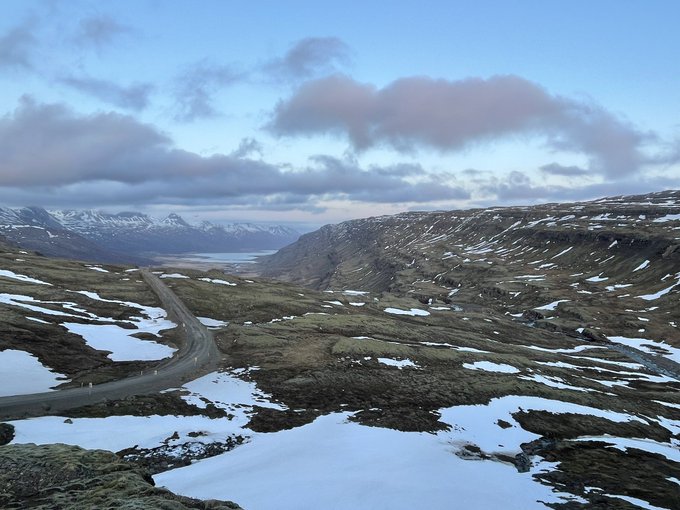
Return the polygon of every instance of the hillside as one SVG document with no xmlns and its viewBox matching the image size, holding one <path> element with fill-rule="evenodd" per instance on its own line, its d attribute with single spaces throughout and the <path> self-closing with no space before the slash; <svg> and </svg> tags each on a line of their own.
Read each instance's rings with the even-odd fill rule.
<svg viewBox="0 0 680 510">
<path fill-rule="evenodd" d="M 37 207 L 16 208 L 0 208 L 0 233 L 21 247 L 38 251 L 51 256 L 100 262 L 122 262 L 146 265 L 155 254 L 174 254 L 192 252 L 236 252 L 278 248 L 296 240 L 299 234 L 293 230 L 282 226 L 267 226 L 248 224 L 219 225 L 206 222 L 196 225 L 190 224 L 177 214 L 171 214 L 160 220 L 135 212 L 126 212 L 111 214 L 100 211 L 48 210 Z"/>
<path fill-rule="evenodd" d="M 219 350 L 219 369 L 165 390 L 59 411 L 46 408 L 34 419 L 4 413 L 0 396 L 0 416 L 14 428 L 12 445 L 61 443 L 116 452 L 119 458 L 152 475 L 155 483 L 185 497 L 236 501 L 245 508 L 330 508 L 451 508 L 452 501 L 464 508 L 506 509 L 675 508 L 680 480 L 680 355 L 677 240 L 677 193 L 590 203 L 452 213 L 423 213 L 351 222 L 311 234 L 273 258 L 299 256 L 299 270 L 319 291 L 293 283 L 168 267 L 153 271 L 212 332 Z M 94 265 L 48 258 L 0 244 L 0 362 L 14 370 L 0 372 L 4 395 L 52 391 L 162 371 L 182 339 L 182 326 L 166 313 L 134 267 L 119 265 Z M 314 281 L 313 260 L 331 260 L 338 270 Z M 363 264 L 384 265 L 390 278 L 380 279 L 364 269 L 351 273 L 360 257 Z M 99 488 L 80 484 L 66 495 L 89 502 Z M 31 501 L 19 494 L 7 499 L 19 506 Z M 127 489 L 107 487 L 107 499 Z M 325 239 L 315 250 L 312 240 Z"/>
<path fill-rule="evenodd" d="M 609 198 L 592 202 L 430 213 L 411 213 L 352 221 L 326 227 L 301 237 L 299 241 L 264 259 L 261 265 L 262 274 L 319 289 L 348 288 L 410 296 L 423 303 L 433 301 L 462 303 L 494 308 L 502 313 L 521 314 L 528 311 L 538 326 L 575 332 L 578 328 L 591 327 L 609 334 L 633 334 L 644 328 L 648 335 L 673 336 L 677 334 L 677 285 L 680 280 L 680 191 L 669 191 L 649 195 Z M 655 319 L 640 320 L 630 309 L 639 310 L 644 303 L 659 305 L 649 312 Z M 562 302 L 552 315 L 534 308 L 557 301 Z M 650 298 L 660 291 L 659 300 Z M 544 321 L 544 315 L 551 315 L 549 322 Z"/>
</svg>

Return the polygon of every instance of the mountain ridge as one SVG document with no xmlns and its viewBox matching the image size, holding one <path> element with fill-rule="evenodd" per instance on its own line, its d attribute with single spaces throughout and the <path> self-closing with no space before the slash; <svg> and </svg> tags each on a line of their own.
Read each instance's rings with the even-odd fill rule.
<svg viewBox="0 0 680 510">
<path fill-rule="evenodd" d="M 222 225 L 204 221 L 199 224 L 191 224 L 174 212 L 163 218 L 157 219 L 140 212 L 130 211 L 112 213 L 96 210 L 49 210 L 39 207 L 0 208 L 0 230 L 8 240 L 22 247 L 37 250 L 47 255 L 105 262 L 122 262 L 147 263 L 154 254 L 172 254 L 193 252 L 250 251 L 278 248 L 295 240 L 299 235 L 295 230 L 279 225 L 257 225 L 249 223 L 238 223 Z"/>
</svg>

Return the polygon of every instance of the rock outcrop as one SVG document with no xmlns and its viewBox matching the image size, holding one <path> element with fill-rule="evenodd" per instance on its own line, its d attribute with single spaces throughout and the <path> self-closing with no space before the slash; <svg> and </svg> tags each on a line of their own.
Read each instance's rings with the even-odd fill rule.
<svg viewBox="0 0 680 510">
<path fill-rule="evenodd" d="M 215 500 L 203 501 L 179 496 L 161 488 L 157 488 L 147 471 L 133 464 L 121 460 L 113 453 L 101 450 L 86 450 L 79 447 L 60 444 L 41 445 L 21 444 L 0 447 L 0 507 L 7 509 L 82 509 L 86 508 L 109 509 L 155 509 L 178 510 L 192 509 L 215 510 L 240 509 L 235 503 Z"/>
</svg>

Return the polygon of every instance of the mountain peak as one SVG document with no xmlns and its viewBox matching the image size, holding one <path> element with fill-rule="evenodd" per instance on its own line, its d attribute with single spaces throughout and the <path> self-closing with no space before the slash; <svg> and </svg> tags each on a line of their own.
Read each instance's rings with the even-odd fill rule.
<svg viewBox="0 0 680 510">
<path fill-rule="evenodd" d="M 182 217 L 175 213 L 171 213 L 161 222 L 165 225 L 171 225 L 176 226 L 189 227 L 189 225 Z"/>
</svg>

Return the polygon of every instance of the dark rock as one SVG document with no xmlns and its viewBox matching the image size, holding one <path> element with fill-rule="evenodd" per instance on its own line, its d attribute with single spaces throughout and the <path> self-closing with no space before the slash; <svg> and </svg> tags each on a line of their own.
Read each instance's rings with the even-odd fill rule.
<svg viewBox="0 0 680 510">
<path fill-rule="evenodd" d="M 15 434 L 15 430 L 13 426 L 9 424 L 4 423 L 0 423 L 0 447 L 9 443 L 13 440 Z"/>
<path fill-rule="evenodd" d="M 583 337 L 588 340 L 598 342 L 607 342 L 607 339 L 605 335 L 599 331 L 589 328 L 585 328 L 582 333 Z"/>
</svg>

